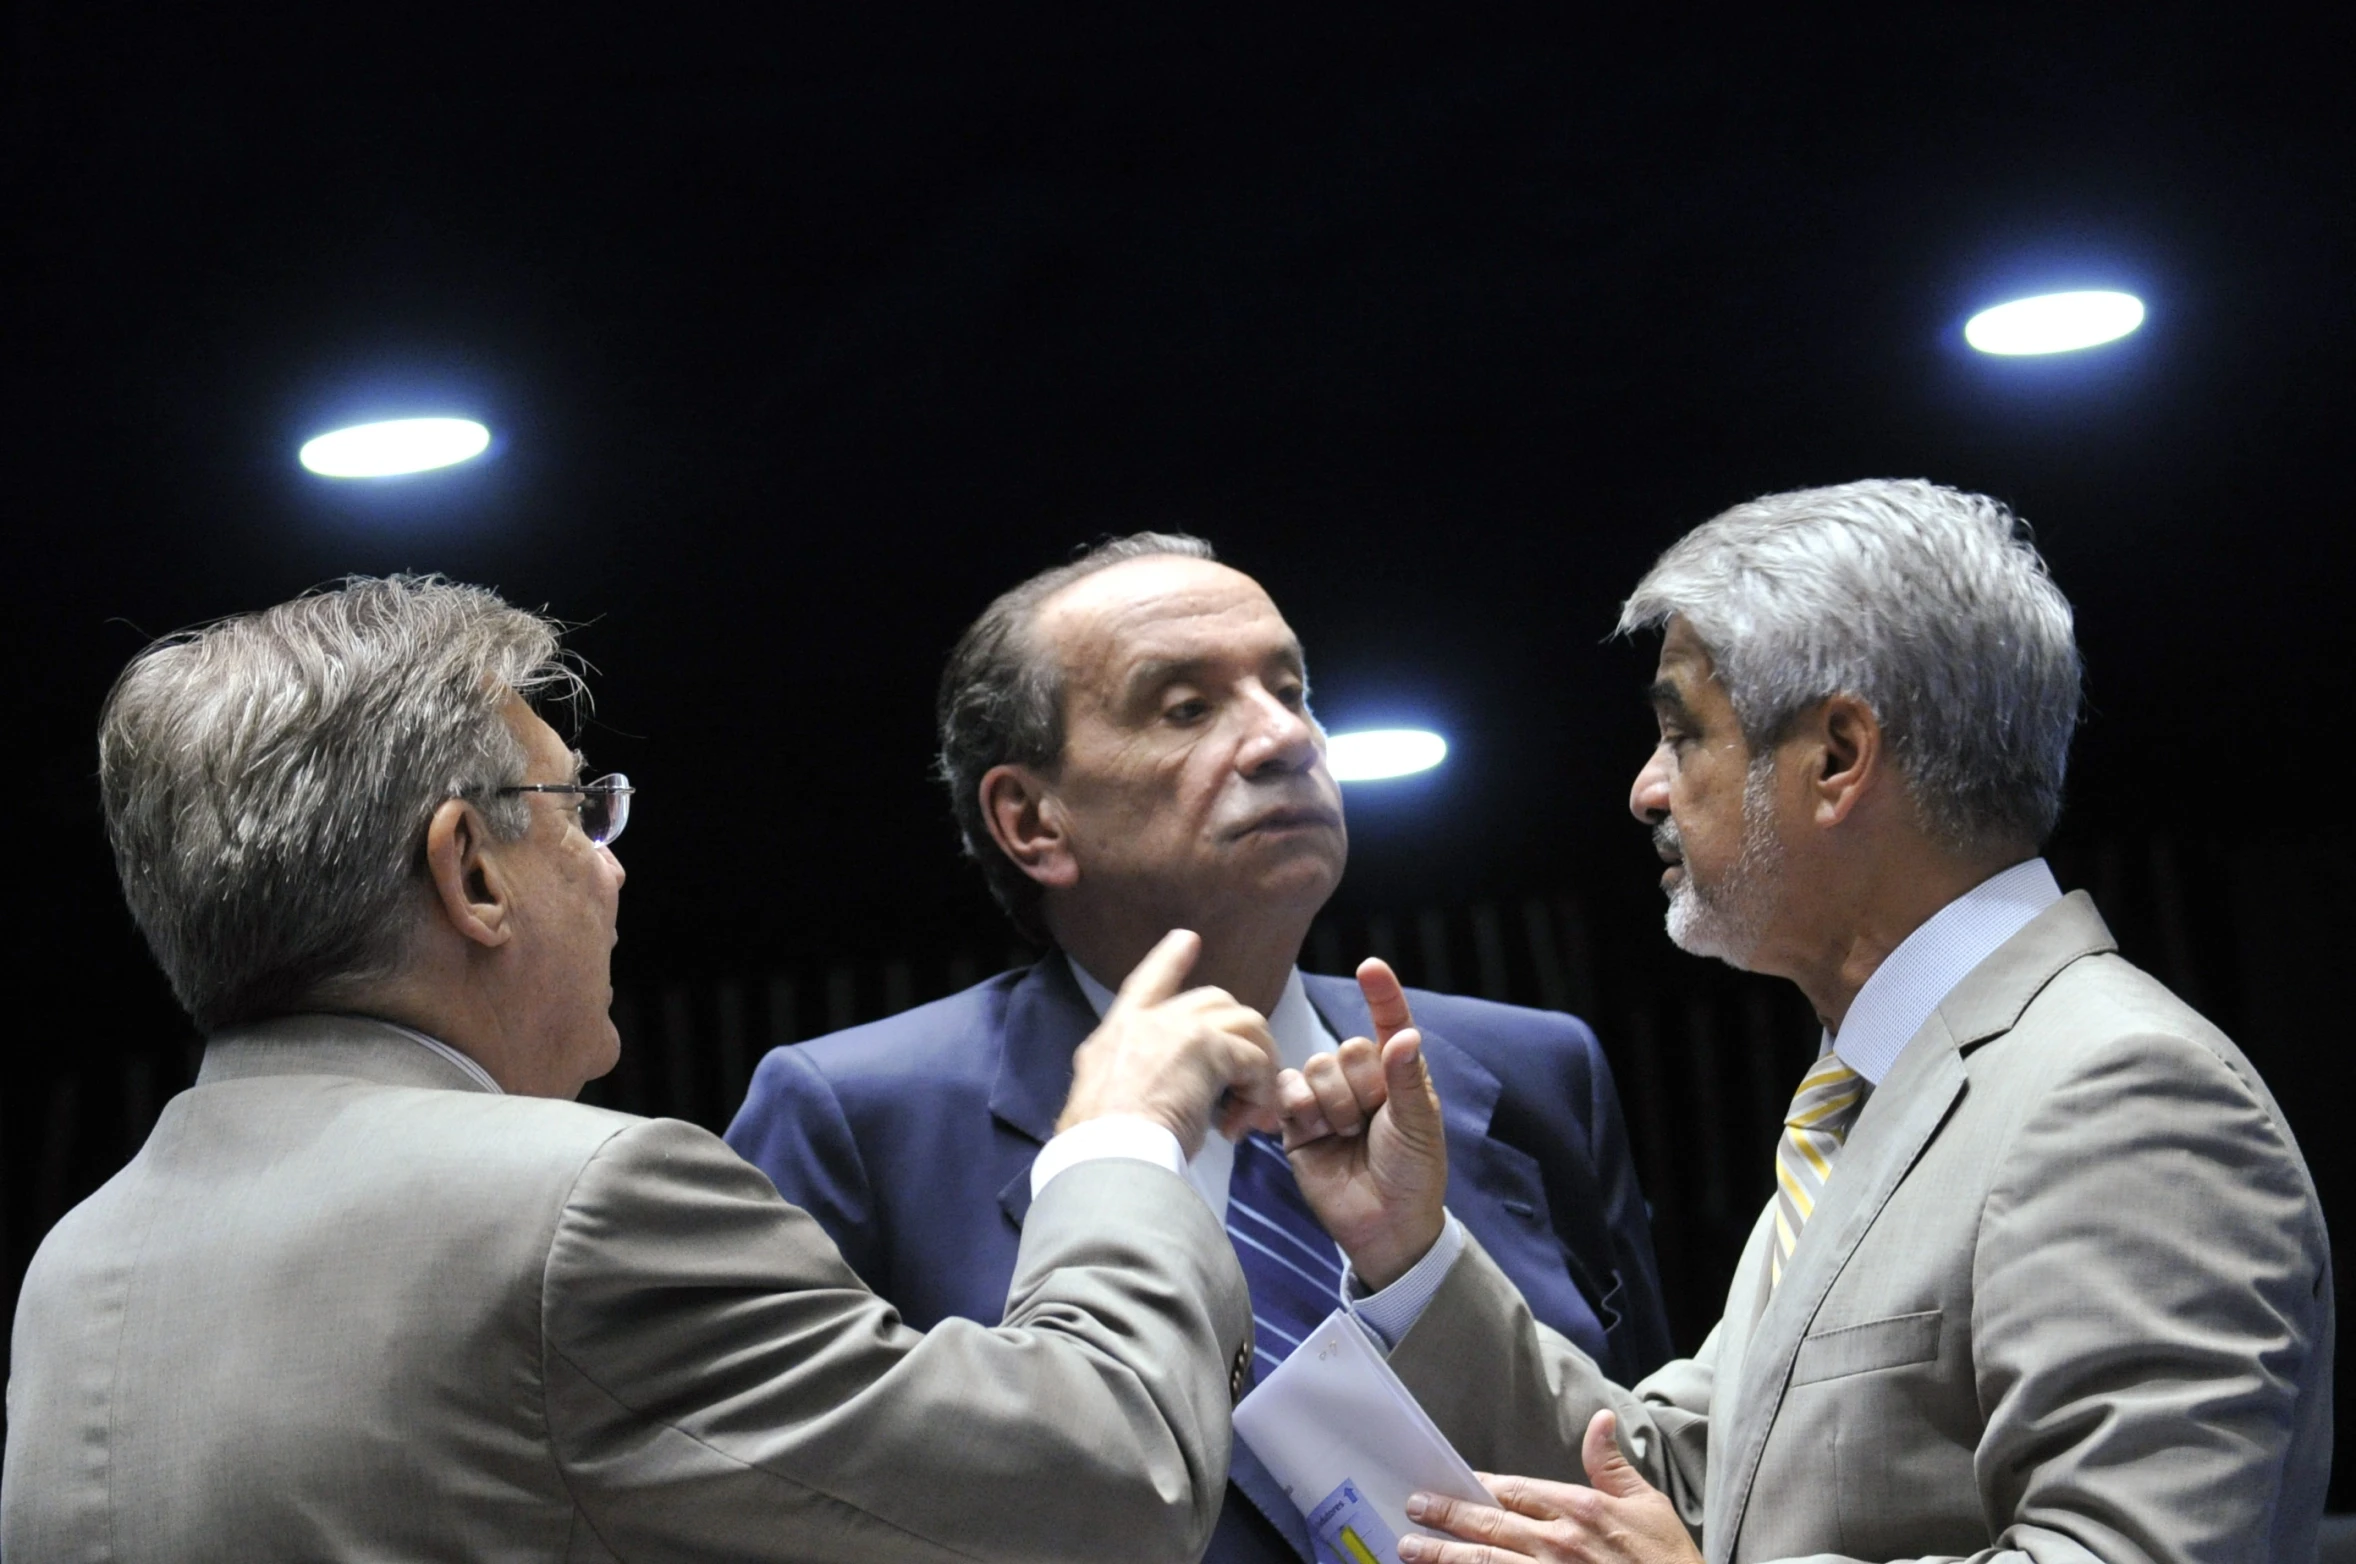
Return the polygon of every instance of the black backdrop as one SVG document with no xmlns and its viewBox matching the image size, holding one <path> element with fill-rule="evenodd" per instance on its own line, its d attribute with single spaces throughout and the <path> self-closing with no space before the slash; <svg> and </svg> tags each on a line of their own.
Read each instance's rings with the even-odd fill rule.
<svg viewBox="0 0 2356 1564">
<path fill-rule="evenodd" d="M 118 906 L 95 817 L 90 727 L 108 678 L 146 636 L 352 571 L 436 567 L 584 622 L 577 643 L 604 670 L 585 748 L 643 783 L 616 971 L 631 1001 L 632 1059 L 608 1097 L 714 1120 L 745 1047 L 928 994 L 1004 958 L 1008 941 L 952 847 L 925 765 L 930 689 L 946 644 L 995 589 L 1107 528 L 1192 526 L 1267 583 L 1307 641 L 1326 720 L 1426 719 L 1456 745 L 1435 777 L 1352 794 L 1353 864 L 1327 936 L 1340 957 L 1393 936 L 1409 966 L 1593 1010 L 1632 1099 L 1681 1330 L 1692 1340 L 1765 1177 L 1757 1115 L 1807 1031 L 1787 998 L 1669 952 L 1624 788 L 1646 745 L 1645 650 L 1603 643 L 1619 594 L 1682 528 L 1751 493 L 1871 474 L 1920 474 L 2000 494 L 2031 519 L 2079 613 L 2092 694 L 2058 861 L 2104 898 L 2130 948 L 2237 1031 L 2280 1089 L 2336 1216 L 2356 1195 L 2337 1127 L 2351 829 L 2340 797 L 2350 553 L 2341 451 L 2356 367 L 2347 39 L 2253 7 L 2156 7 L 2131 20 L 1990 5 L 1662 23 L 1166 11 L 1091 22 L 1006 8 L 721 20 L 684 11 L 18 4 L 13 21 L 7 604 L 16 1037 L 0 1115 L 10 1276 L 60 1209 L 111 1171 L 185 1072 L 187 1036 Z M 493 460 L 392 485 L 334 487 L 294 468 L 298 440 L 350 414 L 475 410 L 499 433 Z M 2153 311 L 2136 338 L 2069 360 L 1997 363 L 1961 348 L 1968 309 L 2034 286 L 2134 287 Z M 1537 900 L 1561 964 L 1551 986 L 1525 911 Z"/>
</svg>

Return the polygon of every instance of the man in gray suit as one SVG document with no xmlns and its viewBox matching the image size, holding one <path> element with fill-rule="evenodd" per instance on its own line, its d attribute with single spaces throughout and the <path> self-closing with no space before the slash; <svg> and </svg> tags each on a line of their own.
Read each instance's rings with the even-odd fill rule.
<svg viewBox="0 0 2356 1564">
<path fill-rule="evenodd" d="M 1300 1181 L 1347 1251 L 1425 1241 L 1428 1305 L 1396 1342 L 1393 1366 L 1477 1467 L 1529 1475 L 1489 1479 L 1495 1506 L 1421 1495 L 1409 1508 L 1439 1536 L 1403 1540 L 1407 1564 L 1505 1564 L 1517 1560 L 2308 1560 L 2330 1468 L 2333 1303 L 2326 1233 L 2310 1176 L 2275 1101 L 2229 1039 L 2122 957 L 2088 897 L 2062 894 L 2037 851 L 2056 820 L 2081 680 L 2070 611 L 2013 517 L 1996 502 L 1919 482 L 1872 482 L 1769 497 L 1722 514 L 1669 549 L 1626 604 L 1621 629 L 1666 628 L 1652 699 L 1661 737 L 1631 796 L 1665 860 L 1669 934 L 1683 948 L 1797 982 L 1824 1022 L 1824 1051 L 1796 1095 L 1777 1154 L 1777 1193 L 1750 1236 L 1718 1325 L 1698 1353 L 1623 1389 L 1532 1317 L 1478 1246 L 1449 1231 L 1436 1200 L 1447 1170 L 1412 1030 L 1319 1059 L 1284 1084 Z"/>
<path fill-rule="evenodd" d="M 11 1559 L 1159 1559 L 1198 1557 L 1224 1496 L 1231 1398 L 1249 1354 L 1247 1292 L 1223 1232 L 1180 1175 L 1225 1091 L 1224 1127 L 1273 1119 L 1273 1051 L 1261 1017 L 1213 990 L 1178 991 L 1198 942 L 1179 932 L 1158 946 L 1082 1048 L 1058 1133 L 1032 1168 L 1037 1191 L 1000 1327 L 954 1319 L 920 1335 L 863 1287 L 816 1225 L 710 1134 L 569 1101 L 617 1057 L 607 969 L 623 872 L 612 852 L 632 791 L 619 775 L 594 780 L 526 698 L 578 688 L 548 620 L 435 577 L 358 581 L 158 644 L 132 663 L 109 698 L 100 736 L 106 815 L 130 908 L 208 1045 L 196 1087 L 174 1099 L 134 1162 L 51 1231 L 26 1277 L 15 1325 L 0 1546 Z"/>
</svg>

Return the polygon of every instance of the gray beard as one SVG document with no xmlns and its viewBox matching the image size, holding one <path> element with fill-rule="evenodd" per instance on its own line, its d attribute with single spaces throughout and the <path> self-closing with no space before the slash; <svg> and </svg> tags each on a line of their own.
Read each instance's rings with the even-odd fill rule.
<svg viewBox="0 0 2356 1564">
<path fill-rule="evenodd" d="M 1736 860 L 1716 882 L 1705 886 L 1696 879 L 1690 860 L 1670 895 L 1664 924 L 1670 941 L 1691 954 L 1719 959 L 1747 971 L 1781 893 L 1783 854 L 1772 824 L 1773 761 L 1771 755 L 1749 769 L 1743 794 L 1743 837 Z M 1655 836 L 1683 857 L 1681 843 L 1673 821 L 1664 821 Z"/>
</svg>

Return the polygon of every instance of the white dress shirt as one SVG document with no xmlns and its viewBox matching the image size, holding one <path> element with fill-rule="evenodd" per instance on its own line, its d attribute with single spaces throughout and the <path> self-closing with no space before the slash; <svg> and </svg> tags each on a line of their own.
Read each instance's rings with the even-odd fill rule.
<svg viewBox="0 0 2356 1564">
<path fill-rule="evenodd" d="M 1953 901 L 1917 928 L 1876 968 L 1856 995 L 1837 1033 L 1825 1032 L 1820 1053 L 1833 1052 L 1870 1084 L 1878 1086 L 1908 1042 L 1961 980 L 2043 911 L 2063 898 L 2059 887 L 2044 859 L 2033 858 L 1995 875 Z"/>
</svg>

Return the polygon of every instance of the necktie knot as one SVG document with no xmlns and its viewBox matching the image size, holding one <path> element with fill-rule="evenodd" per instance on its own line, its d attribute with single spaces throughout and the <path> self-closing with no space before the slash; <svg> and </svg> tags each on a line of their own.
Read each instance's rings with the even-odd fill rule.
<svg viewBox="0 0 2356 1564">
<path fill-rule="evenodd" d="M 1836 1142 L 1843 1140 L 1863 1103 L 1865 1081 L 1835 1054 L 1827 1054 L 1806 1074 L 1786 1113 L 1786 1129 L 1831 1135 Z"/>
</svg>

